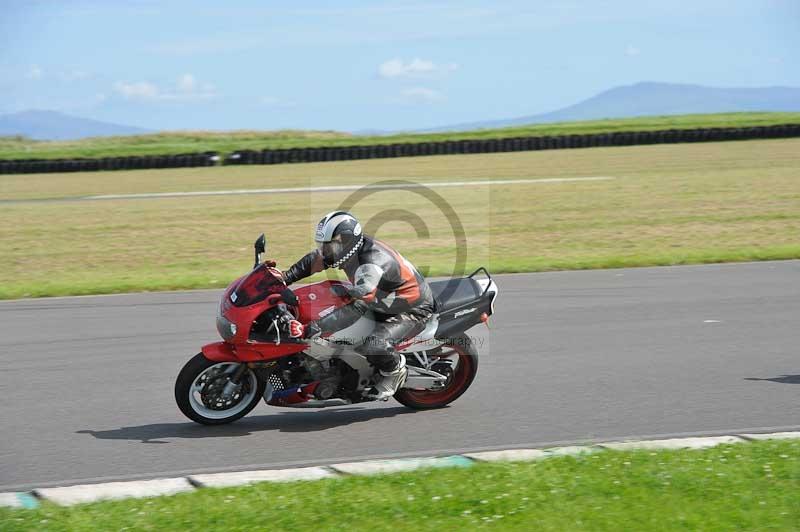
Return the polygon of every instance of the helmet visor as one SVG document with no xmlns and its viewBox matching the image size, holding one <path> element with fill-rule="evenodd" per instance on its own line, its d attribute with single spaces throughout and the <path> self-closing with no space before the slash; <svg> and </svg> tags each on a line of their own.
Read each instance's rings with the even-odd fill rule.
<svg viewBox="0 0 800 532">
<path fill-rule="evenodd" d="M 343 246 L 340 238 L 327 242 L 321 242 L 318 244 L 318 248 L 325 262 L 332 263 L 342 256 Z"/>
</svg>

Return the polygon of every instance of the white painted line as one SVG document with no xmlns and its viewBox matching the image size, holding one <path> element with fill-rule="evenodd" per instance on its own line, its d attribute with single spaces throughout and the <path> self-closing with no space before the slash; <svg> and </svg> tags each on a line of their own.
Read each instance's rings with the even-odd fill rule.
<svg viewBox="0 0 800 532">
<path fill-rule="evenodd" d="M 227 190 L 148 193 L 119 194 L 86 196 L 78 199 L 92 200 L 135 199 L 182 197 L 233 195 L 315 192 L 336 192 L 362 190 L 387 190 L 402 189 L 477 186 L 484 186 L 514 184 L 538 184 L 572 182 L 611 180 L 615 177 L 595 176 L 593 177 L 583 177 L 524 179 L 483 180 L 469 181 L 450 181 L 398 184 L 394 183 L 380 184 L 328 186 L 255 189 L 241 189 Z"/>
<path fill-rule="evenodd" d="M 376 460 L 360 462 L 354 462 L 335 464 L 328 467 L 334 470 L 345 474 L 354 475 L 364 475 L 383 474 L 410 471 L 422 468 L 454 467 L 459 466 L 463 467 L 471 465 L 471 461 L 463 456 L 451 456 L 440 458 L 416 458 L 389 460 Z"/>
<path fill-rule="evenodd" d="M 24 507 L 18 493 L 14 492 L 7 492 L 5 493 L 0 493 L 0 507 L 22 508 Z"/>
<path fill-rule="evenodd" d="M 721 321 L 719 320 L 707 319 L 709 320 L 704 320 L 703 323 L 721 323 Z"/>
<path fill-rule="evenodd" d="M 602 443 L 598 445 L 604 448 L 616 450 L 657 449 L 699 449 L 708 448 L 723 444 L 741 443 L 743 440 L 736 436 L 718 436 L 715 437 L 675 438 L 671 439 L 639 441 Z"/>
<path fill-rule="evenodd" d="M 268 481 L 273 482 L 306 481 L 337 477 L 334 473 L 324 467 L 308 467 L 302 468 L 275 470 L 245 471 L 237 472 L 192 475 L 188 478 L 193 484 L 205 487 L 221 487 L 236 486 Z"/>
<path fill-rule="evenodd" d="M 779 432 L 775 433 L 769 433 L 765 434 L 761 433 L 751 434 L 742 434 L 740 435 L 742 438 L 754 440 L 791 439 L 800 439 L 800 432 Z"/>
<path fill-rule="evenodd" d="M 191 482 L 186 478 L 173 478 L 138 481 L 116 482 L 36 489 L 32 494 L 60 505 L 69 505 L 93 502 L 102 500 L 169 495 L 194 490 L 193 483 L 205 487 L 225 487 L 261 482 L 278 482 L 321 479 L 336 477 L 336 473 L 355 475 L 385 474 L 415 470 L 420 468 L 463 467 L 472 465 L 473 460 L 488 461 L 513 461 L 536 460 L 556 456 L 576 456 L 598 452 L 604 449 L 621 450 L 652 449 L 703 449 L 722 444 L 744 443 L 749 440 L 788 439 L 800 439 L 800 431 L 769 433 L 750 433 L 737 436 L 694 437 L 603 443 L 591 446 L 566 446 L 543 449 L 516 449 L 493 451 L 484 451 L 444 457 L 429 457 L 381 460 L 341 463 L 326 467 L 308 467 L 279 470 L 264 470 L 192 475 Z M 39 502 L 29 493 L 8 492 L 0 494 L 0 507 L 25 508 L 36 508 Z"/>
<path fill-rule="evenodd" d="M 546 458 L 551 455 L 544 451 L 539 449 L 515 449 L 513 450 L 489 451 L 470 453 L 465 453 L 462 455 L 474 460 L 492 462 L 497 461 L 531 461 Z"/>
<path fill-rule="evenodd" d="M 545 451 L 550 456 L 576 456 L 586 454 L 590 454 L 598 452 L 598 448 L 590 446 L 563 446 L 561 447 L 557 447 L 545 449 Z"/>
<path fill-rule="evenodd" d="M 154 479 L 153 480 L 80 485 L 63 487 L 37 489 L 33 492 L 38 496 L 60 505 L 69 505 L 93 502 L 101 500 L 120 499 L 132 497 L 149 497 L 173 494 L 195 490 L 186 478 Z"/>
</svg>

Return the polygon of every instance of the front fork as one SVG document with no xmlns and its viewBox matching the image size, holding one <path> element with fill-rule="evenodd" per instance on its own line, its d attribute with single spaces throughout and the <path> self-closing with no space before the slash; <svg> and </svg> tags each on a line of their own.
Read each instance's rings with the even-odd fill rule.
<svg viewBox="0 0 800 532">
<path fill-rule="evenodd" d="M 233 395 L 239 391 L 242 385 L 240 381 L 242 377 L 248 368 L 246 363 L 239 363 L 236 367 L 232 374 L 228 377 L 228 381 L 225 386 L 222 392 L 223 400 L 228 400 L 233 397 Z"/>
</svg>

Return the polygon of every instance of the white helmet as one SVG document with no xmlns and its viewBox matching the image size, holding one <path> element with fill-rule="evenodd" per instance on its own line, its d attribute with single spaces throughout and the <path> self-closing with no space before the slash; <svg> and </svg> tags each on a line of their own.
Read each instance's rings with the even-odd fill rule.
<svg viewBox="0 0 800 532">
<path fill-rule="evenodd" d="M 315 238 L 326 267 L 339 268 L 356 253 L 363 243 L 363 238 L 361 225 L 353 215 L 345 211 L 333 211 L 321 219 L 316 228 Z"/>
</svg>

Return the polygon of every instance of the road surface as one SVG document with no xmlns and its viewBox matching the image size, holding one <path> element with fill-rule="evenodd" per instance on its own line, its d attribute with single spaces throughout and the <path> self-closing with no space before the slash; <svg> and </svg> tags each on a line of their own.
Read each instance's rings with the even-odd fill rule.
<svg viewBox="0 0 800 532">
<path fill-rule="evenodd" d="M 415 413 L 394 402 L 324 410 L 295 410 L 258 406 L 249 416 L 227 427 L 202 427 L 185 419 L 174 404 L 173 384 L 180 367 L 205 344 L 217 340 L 213 322 L 220 291 L 194 291 L 0 302 L 0 421 L 3 433 L 0 445 L 0 491 L 100 481 L 158 477 L 194 473 L 328 463 L 355 459 L 420 455 L 662 435 L 712 434 L 742 431 L 798 430 L 800 419 L 800 261 L 504 275 L 496 277 L 501 291 L 490 331 L 483 327 L 473 329 L 481 346 L 480 372 L 472 388 L 448 409 Z"/>
</svg>

